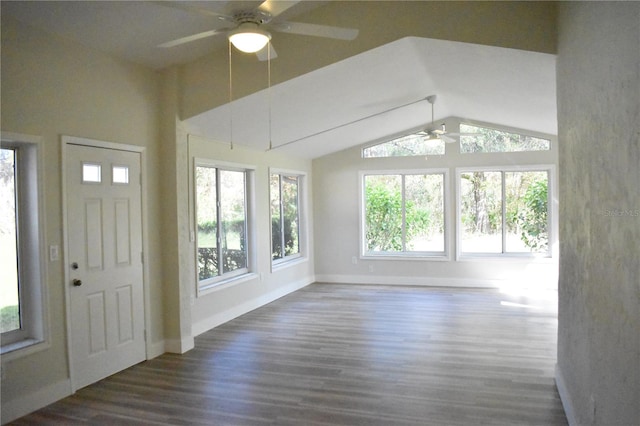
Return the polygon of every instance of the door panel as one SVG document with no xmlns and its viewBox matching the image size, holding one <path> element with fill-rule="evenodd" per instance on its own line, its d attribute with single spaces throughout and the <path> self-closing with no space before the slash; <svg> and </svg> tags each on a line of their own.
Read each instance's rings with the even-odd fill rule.
<svg viewBox="0 0 640 426">
<path fill-rule="evenodd" d="M 80 388 L 131 366 L 145 359 L 141 213 L 140 154 L 135 152 L 68 144 L 66 152 L 67 233 L 68 245 L 71 337 L 71 356 L 75 388 Z"/>
</svg>

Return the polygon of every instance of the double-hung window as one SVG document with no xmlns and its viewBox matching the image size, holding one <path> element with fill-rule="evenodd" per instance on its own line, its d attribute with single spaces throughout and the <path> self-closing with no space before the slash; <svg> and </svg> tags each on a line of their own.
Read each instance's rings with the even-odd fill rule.
<svg viewBox="0 0 640 426">
<path fill-rule="evenodd" d="M 16 350 L 46 342 L 45 329 L 45 319 L 46 297 L 43 282 L 44 274 L 42 233 L 39 202 L 38 155 L 38 143 L 6 140 L 3 133 L 2 147 L 0 151 L 0 252 L 0 313 L 1 345 L 3 354 Z"/>
<path fill-rule="evenodd" d="M 195 164 L 197 243 L 197 261 L 199 289 L 206 289 L 226 280 L 235 278 L 248 273 L 250 268 L 248 240 L 249 194 L 250 170 L 231 167 L 221 167 L 204 164 Z"/>
<path fill-rule="evenodd" d="M 301 243 L 300 239 L 301 229 L 301 192 L 303 175 L 272 170 L 270 174 L 270 209 L 271 217 L 272 259 L 273 265 L 301 257 Z"/>
<path fill-rule="evenodd" d="M 445 193 L 446 171 L 415 172 L 407 171 L 390 173 L 384 172 L 368 172 L 362 177 L 363 185 L 364 218 L 363 229 L 363 255 L 371 256 L 445 256 Z"/>
</svg>

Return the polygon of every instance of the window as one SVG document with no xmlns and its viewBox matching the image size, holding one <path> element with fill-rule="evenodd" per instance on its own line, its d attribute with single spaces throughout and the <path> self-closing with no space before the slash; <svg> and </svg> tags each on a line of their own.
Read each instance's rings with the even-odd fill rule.
<svg viewBox="0 0 640 426">
<path fill-rule="evenodd" d="M 544 151 L 550 150 L 550 140 L 488 128 L 475 126 L 467 124 L 460 124 L 460 153 L 486 153 L 509 152 Z"/>
<path fill-rule="evenodd" d="M 372 158 L 402 156 L 415 156 L 438 155 L 444 155 L 445 151 L 445 144 L 443 140 L 439 139 L 430 139 L 423 132 L 407 135 L 375 145 L 363 148 L 363 158 Z"/>
<path fill-rule="evenodd" d="M 300 195 L 302 176 L 289 173 L 272 173 L 270 175 L 270 199 L 272 250 L 272 260 L 274 264 L 287 260 L 299 257 L 301 253 L 300 242 L 300 201 L 301 197 Z"/>
<path fill-rule="evenodd" d="M 468 254 L 535 253 L 549 255 L 549 170 L 471 170 L 459 172 L 460 252 Z"/>
<path fill-rule="evenodd" d="M 208 288 L 224 280 L 236 277 L 249 272 L 249 255 L 247 243 L 248 215 L 248 171 L 215 167 L 206 165 L 197 165 L 195 169 L 196 191 L 197 251 L 198 276 L 200 289 Z"/>
<path fill-rule="evenodd" d="M 6 140 L 4 135 L 0 152 L 0 250 L 2 254 L 0 258 L 0 324 L 3 354 L 45 342 L 45 291 L 42 281 L 43 273 L 40 219 L 38 165 L 38 142 L 17 142 Z"/>
<path fill-rule="evenodd" d="M 443 256 L 445 252 L 445 171 L 440 172 L 418 173 L 367 174 L 363 176 L 364 200 L 364 255 L 408 255 Z"/>
</svg>

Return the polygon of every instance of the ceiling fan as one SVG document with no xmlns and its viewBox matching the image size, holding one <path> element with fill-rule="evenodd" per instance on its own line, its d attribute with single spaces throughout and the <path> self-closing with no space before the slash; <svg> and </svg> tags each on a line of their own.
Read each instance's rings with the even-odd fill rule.
<svg viewBox="0 0 640 426">
<path fill-rule="evenodd" d="M 453 143 L 457 141 L 451 136 L 460 136 L 460 133 L 449 133 L 446 131 L 446 127 L 444 123 L 441 124 L 440 127 L 436 127 L 434 121 L 434 105 L 437 99 L 437 95 L 430 95 L 425 98 L 431 105 L 432 112 L 431 117 L 431 124 L 430 128 L 425 129 L 417 133 L 422 134 L 426 136 L 425 140 L 441 140 L 447 143 Z"/>
<path fill-rule="evenodd" d="M 342 40 L 354 40 L 360 30 L 307 23 L 279 21 L 277 17 L 293 6 L 300 2 L 300 0 L 266 0 L 255 9 L 243 9 L 237 10 L 228 15 L 215 12 L 211 10 L 191 5 L 186 2 L 159 1 L 155 3 L 165 6 L 181 9 L 186 11 L 214 17 L 232 25 L 232 26 L 202 32 L 163 43 L 157 47 L 170 48 L 215 35 L 226 34 L 231 43 L 240 50 L 247 53 L 256 53 L 261 61 L 278 56 L 269 42 L 269 52 L 264 48 L 271 39 L 270 31 L 330 38 Z"/>
</svg>

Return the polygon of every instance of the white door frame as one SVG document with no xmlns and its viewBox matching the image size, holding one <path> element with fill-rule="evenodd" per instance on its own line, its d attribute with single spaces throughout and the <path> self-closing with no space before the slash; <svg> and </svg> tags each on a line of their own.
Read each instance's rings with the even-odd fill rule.
<svg viewBox="0 0 640 426">
<path fill-rule="evenodd" d="M 68 236 L 69 224 L 67 206 L 67 145 L 79 145 L 88 147 L 108 149 L 140 153 L 141 193 L 141 214 L 143 261 L 143 287 L 145 343 L 145 358 L 149 359 L 152 352 L 148 330 L 150 329 L 150 298 L 148 260 L 148 233 L 146 216 L 147 208 L 147 182 L 143 178 L 146 174 L 146 154 L 145 147 L 62 135 L 61 140 L 61 166 L 63 230 L 63 262 L 66 311 L 67 355 L 67 361 L 72 394 L 76 392 L 77 388 L 72 360 L 72 332 L 71 327 L 70 286 L 65 284 L 69 283 L 71 274 L 68 256 L 69 251 Z"/>
</svg>

